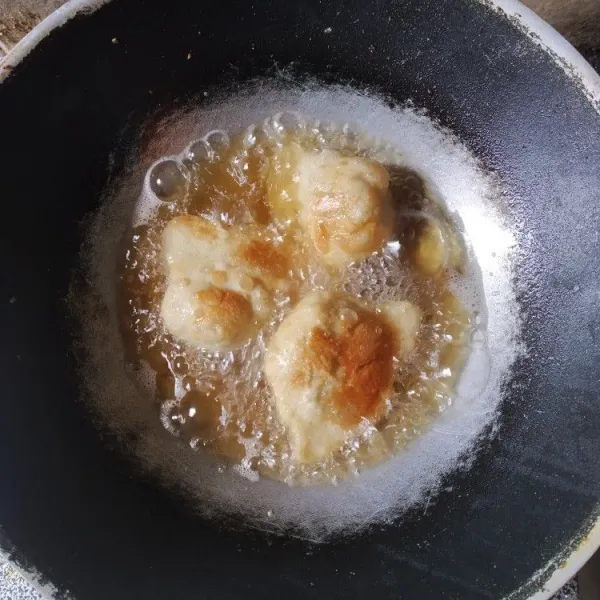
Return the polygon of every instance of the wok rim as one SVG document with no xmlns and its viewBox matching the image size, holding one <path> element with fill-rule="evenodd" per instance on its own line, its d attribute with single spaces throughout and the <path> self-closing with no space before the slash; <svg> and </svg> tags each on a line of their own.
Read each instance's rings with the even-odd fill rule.
<svg viewBox="0 0 600 600">
<path fill-rule="evenodd" d="M 513 22 L 521 26 L 522 33 L 527 36 L 548 53 L 556 64 L 567 73 L 572 82 L 585 92 L 591 103 L 600 116 L 600 76 L 572 45 L 551 26 L 518 0 L 473 0 L 490 9 L 503 14 Z M 65 4 L 50 14 L 20 40 L 0 62 L 0 85 L 10 76 L 13 71 L 42 40 L 78 14 L 89 15 L 112 0 L 68 0 Z M 585 537 L 567 559 L 554 570 L 538 591 L 529 596 L 529 600 L 547 600 L 576 575 L 592 556 L 600 547 L 600 516 L 598 516 Z M 3 558 L 43 595 L 50 597 L 56 590 L 51 583 L 42 584 L 36 571 L 30 572 L 20 567 L 10 556 L 10 551 L 0 548 L 0 557 Z M 552 559 L 547 567 L 533 574 L 528 583 L 544 574 L 554 561 Z M 519 593 L 517 588 L 506 600 Z M 3 531 L 3 542 L 7 541 Z"/>
</svg>

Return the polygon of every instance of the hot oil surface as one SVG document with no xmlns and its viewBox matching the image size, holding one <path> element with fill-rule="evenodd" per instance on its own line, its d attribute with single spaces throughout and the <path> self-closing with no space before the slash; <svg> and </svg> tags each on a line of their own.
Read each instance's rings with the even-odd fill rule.
<svg viewBox="0 0 600 600">
<path fill-rule="evenodd" d="M 264 475 L 291 483 L 333 482 L 398 452 L 425 430 L 434 418 L 452 404 L 457 377 L 467 354 L 472 327 L 470 314 L 452 292 L 453 283 L 459 279 L 466 259 L 461 236 L 419 174 L 403 166 L 402 155 L 394 149 L 341 128 L 305 121 L 292 115 L 278 115 L 229 139 L 223 132 L 214 132 L 190 146 L 180 158 L 159 163 L 148 173 L 145 202 L 161 199 L 147 220 L 125 235 L 119 294 L 119 315 L 128 357 L 138 383 L 145 388 L 165 427 L 194 447 L 214 453 L 250 479 Z M 395 299 L 412 301 L 422 310 L 423 320 L 414 352 L 405 360 L 394 362 L 393 391 L 379 423 L 362 422 L 356 437 L 323 463 L 302 467 L 291 460 L 286 433 L 278 419 L 262 368 L 266 343 L 300 297 L 315 289 L 341 291 L 372 304 Z M 161 251 L 163 230 L 172 217 L 185 214 L 200 215 L 227 228 L 261 226 L 261 237 L 289 257 L 286 266 L 270 264 L 270 268 L 285 268 L 288 285 L 276 292 L 272 317 L 256 336 L 234 352 L 209 354 L 175 340 L 165 329 L 159 315 L 166 283 Z M 390 173 L 394 206 L 397 217 L 396 237 L 383 251 L 339 272 L 328 271 L 315 257 L 298 226 L 289 197 L 295 174 L 287 151 L 295 143 L 308 150 L 335 149 L 348 156 L 363 156 L 383 163 Z M 257 257 L 271 262 L 265 252 L 257 252 Z M 271 211 L 272 205 L 278 206 L 277 219 Z M 277 172 L 277 185 L 268 175 Z"/>
</svg>

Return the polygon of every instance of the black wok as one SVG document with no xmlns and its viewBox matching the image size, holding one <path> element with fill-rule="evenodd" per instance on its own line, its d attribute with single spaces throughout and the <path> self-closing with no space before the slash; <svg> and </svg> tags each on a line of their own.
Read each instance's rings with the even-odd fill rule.
<svg viewBox="0 0 600 600">
<path fill-rule="evenodd" d="M 78 599 L 157 598 L 357 598 L 361 597 L 458 599 L 527 598 L 543 589 L 545 580 L 581 545 L 578 556 L 550 588 L 570 573 L 597 546 L 600 487 L 600 405 L 597 392 L 600 381 L 600 126 L 598 78 L 562 39 L 527 12 L 527 23 L 514 17 L 520 6 L 507 2 L 503 7 L 469 0 L 294 2 L 115 0 L 92 11 L 82 2 L 69 5 L 22 42 L 2 66 L 0 93 L 2 164 L 0 187 L 5 223 L 0 243 L 3 352 L 0 433 L 0 517 L 2 546 L 20 564 Z M 70 319 L 65 301 L 86 229 L 81 225 L 119 175 L 142 127 L 188 101 L 202 102 L 216 87 L 233 86 L 277 70 L 299 80 L 310 78 L 369 90 L 396 106 L 410 102 L 457 135 L 499 181 L 498 210 L 519 227 L 524 241 L 511 283 L 518 292 L 522 353 L 504 385 L 499 424 L 469 454 L 468 466 L 450 473 L 425 506 L 417 505 L 397 519 L 351 536 L 319 543 L 250 531 L 240 523 L 219 524 L 194 515 L 179 497 L 160 488 L 151 474 L 141 472 L 108 432 L 101 437 L 81 397 Z"/>
</svg>

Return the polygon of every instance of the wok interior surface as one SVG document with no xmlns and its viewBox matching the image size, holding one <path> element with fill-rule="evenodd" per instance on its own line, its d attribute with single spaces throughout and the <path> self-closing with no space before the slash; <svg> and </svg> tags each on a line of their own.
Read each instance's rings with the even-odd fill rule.
<svg viewBox="0 0 600 600">
<path fill-rule="evenodd" d="M 597 393 L 600 323 L 598 312 L 597 226 L 600 209 L 600 116 L 586 97 L 553 60 L 505 18 L 482 5 L 465 1 L 351 3 L 345 6 L 315 2 L 250 4 L 234 0 L 201 6 L 191 0 L 168 6 L 157 0 L 115 0 L 90 15 L 79 15 L 45 39 L 0 87 L 4 165 L 0 184 L 7 223 L 1 243 L 4 350 L 0 462 L 4 493 L 0 494 L 0 521 L 5 534 L 25 560 L 77 598 L 240 597 L 247 593 L 268 597 L 358 597 L 370 592 L 382 597 L 501 598 L 520 588 L 515 599 L 539 588 L 549 561 L 561 561 L 597 517 L 600 488 Z M 108 452 L 81 403 L 64 300 L 82 241 L 82 223 L 123 168 L 127 152 L 144 122 L 225 84 L 232 85 L 284 69 L 285 74 L 366 88 L 400 106 L 410 101 L 457 134 L 497 177 L 506 193 L 499 209 L 526 231 L 515 280 L 522 317 L 522 338 L 526 348 L 505 390 L 500 429 L 492 441 L 483 443 L 472 465 L 449 476 L 438 496 L 392 525 L 316 546 L 291 537 L 273 537 L 195 519 L 176 497 L 168 496 L 117 452 Z"/>
</svg>

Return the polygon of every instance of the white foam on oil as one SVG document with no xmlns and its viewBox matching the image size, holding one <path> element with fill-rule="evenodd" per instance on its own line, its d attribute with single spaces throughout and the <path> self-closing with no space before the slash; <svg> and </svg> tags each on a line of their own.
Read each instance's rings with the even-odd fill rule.
<svg viewBox="0 0 600 600">
<path fill-rule="evenodd" d="M 182 111 L 155 125 L 150 145 L 132 154 L 129 167 L 92 219 L 82 257 L 86 289 L 74 289 L 71 302 L 80 324 L 80 341 L 85 359 L 81 364 L 84 397 L 94 408 L 102 424 L 123 437 L 134 431 L 137 441 L 127 448 L 137 459 L 141 468 L 155 473 L 166 486 L 182 489 L 201 515 L 217 518 L 225 513 L 243 516 L 252 527 L 295 534 L 316 541 L 393 519 L 434 493 L 443 475 L 457 468 L 480 435 L 496 419 L 503 385 L 518 354 L 519 312 L 512 280 L 512 266 L 518 250 L 515 226 L 507 223 L 496 207 L 500 191 L 466 147 L 452 134 L 438 126 L 424 114 L 410 107 L 392 109 L 380 98 L 345 87 L 326 87 L 305 83 L 296 87 L 264 80 L 216 97 L 213 103 Z M 423 175 L 462 224 L 472 257 L 470 270 L 458 285 L 461 297 L 479 314 L 487 345 L 479 340 L 462 377 L 456 401 L 435 420 L 429 430 L 398 455 L 336 486 L 291 487 L 273 480 L 250 481 L 204 453 L 194 451 L 164 429 L 150 397 L 128 376 L 116 312 L 115 272 L 119 242 L 133 215 L 146 219 L 154 209 L 148 199 L 136 209 L 149 167 L 161 157 L 178 154 L 188 143 L 215 129 L 237 132 L 282 110 L 293 111 L 324 122 L 349 123 L 353 129 L 364 131 L 401 150 L 406 165 Z M 484 369 L 485 381 L 477 381 Z"/>
</svg>

